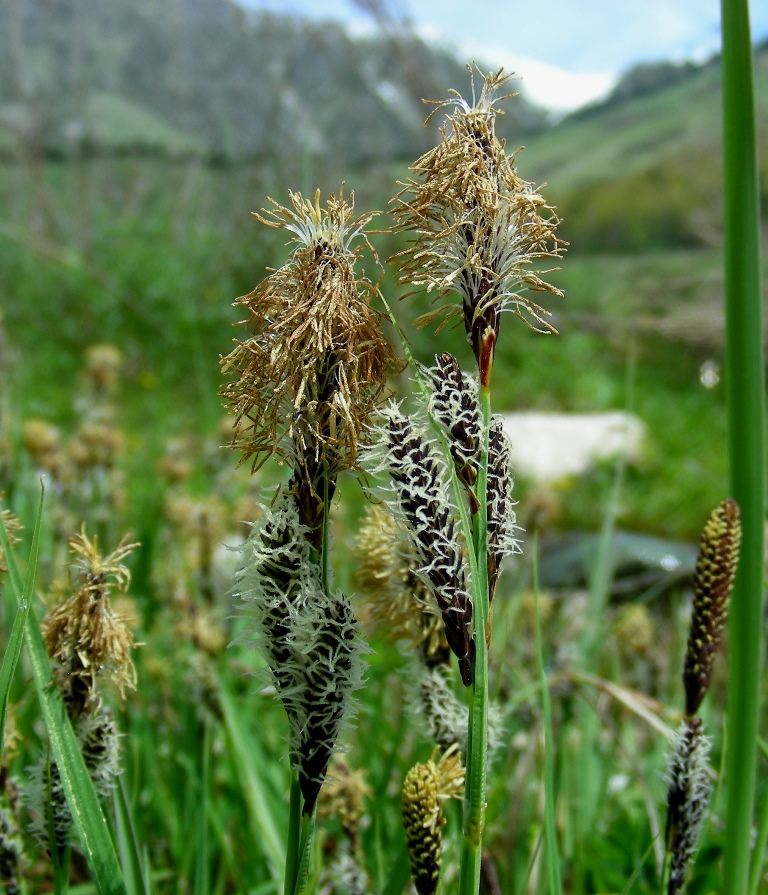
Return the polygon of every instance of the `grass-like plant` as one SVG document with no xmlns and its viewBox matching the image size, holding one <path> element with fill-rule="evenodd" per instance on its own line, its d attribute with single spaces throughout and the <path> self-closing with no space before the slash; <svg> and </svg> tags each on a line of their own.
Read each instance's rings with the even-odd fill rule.
<svg viewBox="0 0 768 895">
<path fill-rule="evenodd" d="M 261 222 L 293 232 L 296 246 L 289 261 L 239 302 L 249 308 L 251 335 L 223 361 L 224 371 L 237 374 L 224 392 L 236 415 L 235 444 L 258 465 L 277 451 L 293 473 L 249 537 L 246 558 L 236 587 L 253 620 L 254 633 L 289 721 L 291 763 L 293 771 L 284 895 L 295 895 L 304 889 L 317 799 L 340 734 L 351 714 L 351 693 L 360 686 L 362 644 L 349 599 L 332 586 L 328 516 L 340 473 L 355 465 L 359 444 L 395 358 L 380 330 L 378 316 L 369 306 L 376 289 L 355 271 L 363 230 L 370 217 L 353 218 L 353 203 L 340 192 L 321 208 L 318 190 L 313 203 L 292 193 L 292 210 L 278 205 Z"/>
<path fill-rule="evenodd" d="M 491 410 L 492 371 L 503 313 L 510 311 L 544 333 L 553 330 L 545 318 L 550 313 L 529 298 L 529 290 L 561 294 L 532 267 L 539 259 L 558 257 L 560 246 L 554 233 L 558 220 L 532 185 L 520 178 L 495 129 L 500 93 L 511 79 L 500 72 L 483 77 L 480 92 L 470 103 L 458 94 L 435 107 L 453 109 L 441 131 L 442 141 L 412 166 L 414 178 L 404 185 L 396 200 L 397 227 L 413 236 L 411 245 L 395 259 L 404 285 L 436 292 L 437 308 L 421 321 L 461 319 L 477 365 L 477 380 L 465 378 L 454 358 L 443 354 L 430 374 L 432 393 L 428 410 L 443 443 L 468 557 L 465 575 L 449 514 L 438 499 L 438 474 L 429 460 L 427 445 L 409 423 L 392 412 L 382 438 L 389 438 L 388 461 L 400 510 L 425 562 L 423 572 L 430 580 L 463 681 L 470 690 L 466 759 L 467 767 L 460 891 L 464 895 L 479 891 L 485 814 L 488 755 L 488 651 L 491 609 L 502 558 L 517 549 L 510 451 L 507 438 Z M 455 294 L 458 304 L 445 300 Z"/>
<path fill-rule="evenodd" d="M 355 467 L 359 443 L 368 442 L 363 460 L 390 478 L 387 501 L 412 541 L 416 577 L 431 595 L 470 698 L 464 751 L 467 770 L 460 891 L 466 895 L 479 891 L 488 763 L 488 651 L 491 607 L 503 557 L 520 549 L 515 521 L 509 441 L 491 411 L 492 369 L 503 313 L 510 310 L 546 333 L 546 310 L 530 300 L 529 289 L 559 294 L 532 266 L 541 258 L 558 257 L 557 218 L 531 184 L 521 179 L 495 130 L 499 94 L 511 79 L 500 72 L 483 77 L 481 89 L 469 104 L 458 93 L 435 109 L 451 109 L 439 145 L 413 164 L 414 176 L 396 197 L 396 229 L 411 235 L 411 246 L 393 259 L 404 285 L 436 291 L 441 306 L 422 323 L 439 316 L 461 318 L 477 364 L 477 378 L 464 374 L 452 354 L 441 354 L 430 371 L 414 370 L 425 402 L 414 417 L 392 402 L 373 428 L 370 419 L 394 359 L 368 303 L 376 289 L 353 272 L 359 251 L 353 246 L 369 217 L 354 220 L 341 192 L 323 208 L 292 193 L 292 210 L 278 205 L 261 222 L 290 230 L 297 245 L 289 261 L 239 302 L 249 308 L 251 336 L 223 360 L 224 370 L 237 376 L 224 392 L 236 415 L 235 443 L 258 464 L 276 450 L 292 469 L 291 478 L 255 528 L 236 590 L 253 611 L 258 642 L 289 720 L 291 761 L 297 775 L 292 792 L 285 893 L 292 895 L 303 890 L 314 806 L 344 719 L 348 694 L 360 680 L 354 620 L 344 597 L 330 590 L 329 511 L 340 471 Z M 419 892 L 436 891 L 437 872 L 420 876 Z M 461 300 L 457 307 L 444 300 L 455 292 Z"/>
</svg>

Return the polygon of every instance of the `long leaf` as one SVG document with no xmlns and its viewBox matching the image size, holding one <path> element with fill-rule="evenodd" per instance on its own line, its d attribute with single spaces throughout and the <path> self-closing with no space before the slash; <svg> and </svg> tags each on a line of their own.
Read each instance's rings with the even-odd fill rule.
<svg viewBox="0 0 768 895">
<path fill-rule="evenodd" d="M 131 806 L 122 774 L 118 779 L 113 795 L 113 807 L 115 819 L 116 836 L 125 883 L 129 895 L 150 895 L 151 890 L 149 884 L 150 875 L 146 856 L 142 853 L 134 825 Z"/>
<path fill-rule="evenodd" d="M 254 755 L 253 748 L 248 748 L 245 733 L 241 726 L 238 713 L 229 695 L 223 687 L 219 694 L 224 724 L 233 758 L 241 774 L 244 795 L 249 809 L 249 817 L 254 833 L 254 840 L 260 844 L 266 858 L 273 880 L 282 879 L 285 857 L 275 816 L 263 781 L 257 770 L 259 764 L 263 765 L 264 760 L 262 755 Z"/>
<path fill-rule="evenodd" d="M 48 734 L 51 752 L 58 769 L 64 794 L 72 816 L 74 828 L 98 891 L 102 895 L 127 895 L 114 847 L 93 785 L 84 763 L 69 719 L 67 715 L 59 692 L 53 680 L 51 668 L 34 608 L 29 605 L 26 629 L 26 644 L 41 710 Z M 21 576 L 9 544 L 6 552 L 11 591 L 18 604 L 22 604 L 24 591 Z"/>
<path fill-rule="evenodd" d="M 0 671 L 0 745 L 5 742 L 5 725 L 10 688 L 21 653 L 25 629 L 31 604 L 39 550 L 39 541 L 44 495 L 44 490 L 41 481 L 41 493 L 27 569 L 27 573 L 22 592 L 22 597 L 15 614 L 14 621 Z M 5 528 L 0 522 L 0 543 L 6 556 L 10 553 L 10 545 Z"/>
<path fill-rule="evenodd" d="M 726 748 L 726 802 L 722 892 L 743 894 L 748 888 L 756 767 L 756 739 L 759 719 L 763 633 L 765 486 L 765 411 L 762 306 L 760 279 L 760 225 L 751 41 L 748 0 L 721 0 L 723 97 L 724 224 L 726 348 L 725 358 L 731 495 L 741 508 L 742 537 L 739 566 L 730 603 L 729 622 L 728 690 Z"/>
</svg>

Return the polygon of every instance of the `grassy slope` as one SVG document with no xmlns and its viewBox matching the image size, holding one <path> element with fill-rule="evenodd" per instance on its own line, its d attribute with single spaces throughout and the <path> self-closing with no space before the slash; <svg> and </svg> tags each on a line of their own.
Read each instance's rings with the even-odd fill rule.
<svg viewBox="0 0 768 895">
<path fill-rule="evenodd" d="M 546 180 L 560 193 L 582 186 L 637 173 L 657 165 L 663 160 L 705 150 L 721 155 L 721 85 L 718 65 L 709 65 L 682 82 L 614 104 L 606 104 L 574 114 L 553 129 L 533 136 L 526 141 L 526 149 L 519 162 L 525 176 L 535 181 Z M 768 128 L 768 47 L 755 53 L 756 113 L 760 128 Z"/>
</svg>

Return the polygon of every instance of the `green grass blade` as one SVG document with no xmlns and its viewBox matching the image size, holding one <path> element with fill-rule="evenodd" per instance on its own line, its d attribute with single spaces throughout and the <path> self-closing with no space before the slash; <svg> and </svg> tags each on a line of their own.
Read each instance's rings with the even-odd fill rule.
<svg viewBox="0 0 768 895">
<path fill-rule="evenodd" d="M 722 43 L 726 347 L 725 360 L 731 495 L 740 506 L 742 527 L 740 561 L 730 605 L 729 622 L 728 722 L 726 737 L 726 818 L 722 891 L 729 893 L 747 892 L 748 885 L 751 830 L 755 788 L 756 757 L 762 657 L 765 490 L 765 408 L 760 275 L 760 231 L 751 40 L 747 0 L 721 0 Z"/>
<path fill-rule="evenodd" d="M 44 490 L 41 482 L 41 494 L 35 524 L 25 580 L 20 601 L 15 614 L 13 624 L 0 671 L 0 744 L 5 743 L 4 734 L 10 688 L 21 653 L 25 629 L 32 600 L 39 549 L 39 544 L 44 496 Z M 0 543 L 6 557 L 10 552 L 10 544 L 4 527 L 0 522 Z"/>
<path fill-rule="evenodd" d="M 122 875 L 113 844 L 93 785 L 84 763 L 73 731 L 58 690 L 53 681 L 50 663 L 34 609 L 30 605 L 26 630 L 27 651 L 43 718 L 47 729 L 52 756 L 58 767 L 62 786 L 72 817 L 77 837 L 100 895 L 127 895 Z M 23 589 L 21 575 L 12 552 L 8 549 L 6 554 L 11 590 L 17 602 L 23 602 Z"/>
<path fill-rule="evenodd" d="M 208 842 L 208 796 L 210 772 L 211 732 L 210 719 L 206 716 L 204 723 L 204 733 L 202 747 L 202 772 L 200 785 L 201 793 L 199 803 L 199 812 L 198 821 L 199 825 L 198 844 L 196 855 L 194 891 L 196 895 L 208 895 L 209 889 L 208 856 L 209 849 Z"/>
<path fill-rule="evenodd" d="M 115 818 L 116 836 L 119 856 L 128 895 L 150 895 L 151 890 L 148 884 L 150 877 L 149 869 L 146 865 L 146 855 L 142 855 L 135 828 L 130 801 L 127 794 L 124 780 L 122 774 L 118 779 L 113 795 L 113 809 Z"/>
<path fill-rule="evenodd" d="M 291 895 L 295 890 L 299 872 L 299 841 L 301 818 L 301 793 L 297 770 L 293 769 L 291 775 L 291 782 L 289 808 L 289 826 L 286 853 L 286 864 L 284 889 L 285 895 Z"/>
<path fill-rule="evenodd" d="M 405 892 L 411 877 L 407 846 L 403 846 L 396 858 L 392 864 L 390 873 L 385 885 L 381 891 L 381 895 L 401 895 Z"/>
<path fill-rule="evenodd" d="M 238 713 L 229 694 L 223 687 L 219 694 L 228 744 L 241 777 L 244 796 L 249 809 L 249 816 L 253 829 L 253 837 L 259 844 L 267 860 L 273 880 L 281 880 L 283 876 L 285 855 L 273 808 L 263 782 L 255 766 L 265 761 L 264 755 L 254 755 L 252 750 L 246 744 L 246 736 L 240 725 Z"/>
<path fill-rule="evenodd" d="M 535 603 L 534 618 L 535 641 L 538 670 L 541 683 L 541 694 L 544 723 L 544 779 L 545 801 L 545 859 L 550 895 L 562 895 L 562 883 L 560 869 L 560 862 L 557 843 L 555 811 L 556 807 L 556 795 L 554 781 L 554 757 L 551 702 L 545 667 L 538 606 L 539 587 L 538 582 L 537 542 L 534 535 L 533 556 L 533 590 Z"/>
</svg>

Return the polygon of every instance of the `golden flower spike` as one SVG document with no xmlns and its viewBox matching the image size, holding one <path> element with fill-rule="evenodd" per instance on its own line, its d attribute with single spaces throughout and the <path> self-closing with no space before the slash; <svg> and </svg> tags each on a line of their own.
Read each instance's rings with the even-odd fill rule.
<svg viewBox="0 0 768 895">
<path fill-rule="evenodd" d="M 415 162 L 411 169 L 417 177 L 408 181 L 396 198 L 397 229 L 417 234 L 409 247 L 392 259 L 400 265 L 400 281 L 416 289 L 436 290 L 438 302 L 448 293 L 459 293 L 462 305 L 442 305 L 416 322 L 423 325 L 442 315 L 442 325 L 456 315 L 463 315 L 466 332 L 478 363 L 482 385 L 488 385 L 502 310 L 509 309 L 540 332 L 555 331 L 545 318 L 551 313 L 527 297 L 525 290 L 563 294 L 533 271 L 531 265 L 539 259 L 559 257 L 564 243 L 555 237 L 558 219 L 532 184 L 520 178 L 514 165 L 515 154 L 506 154 L 505 143 L 495 135 L 496 103 L 515 94 L 498 95 L 513 77 L 500 71 L 482 76 L 480 96 L 470 104 L 453 90 L 451 98 L 436 103 L 430 118 L 443 108 L 454 108 L 441 132 L 442 141 Z"/>
<path fill-rule="evenodd" d="M 77 703 L 91 699 L 94 695 L 97 677 L 111 679 L 124 697 L 126 688 L 135 689 L 136 673 L 130 653 L 134 645 L 132 635 L 123 618 L 111 608 L 109 597 L 112 588 L 126 590 L 130 581 L 129 571 L 122 561 L 139 545 L 124 538 L 115 551 L 102 558 L 96 537 L 89 539 L 83 526 L 81 532 L 70 540 L 70 548 L 77 558 L 69 565 L 75 570 L 77 587 L 73 594 L 49 612 L 41 627 L 49 656 L 59 664 L 62 678 Z"/>
<path fill-rule="evenodd" d="M 252 291 L 235 302 L 248 310 L 249 318 L 244 322 L 252 334 L 222 360 L 223 371 L 237 376 L 222 392 L 237 418 L 233 444 L 259 465 L 270 453 L 311 452 L 323 445 L 333 450 L 341 469 L 354 464 L 358 439 L 385 386 L 387 376 L 396 361 L 392 349 L 380 332 L 380 315 L 371 308 L 370 301 L 378 293 L 374 284 L 362 274 L 356 274 L 355 266 L 367 241 L 363 229 L 373 215 L 353 219 L 353 194 L 346 200 L 341 191 L 330 195 L 326 208 L 320 206 L 319 190 L 312 204 L 298 193 L 290 192 L 292 210 L 272 201 L 274 208 L 256 216 L 261 223 L 293 232 L 296 246 L 289 260 Z M 286 436 L 298 446 L 292 449 L 285 441 Z"/>
<path fill-rule="evenodd" d="M 439 751 L 436 747 L 427 763 L 415 765 L 406 775 L 402 791 L 402 813 L 412 874 L 416 891 L 421 895 L 433 895 L 437 890 L 442 857 L 442 828 L 446 822 L 443 812 L 443 803 L 450 798 L 460 798 L 464 789 L 464 773 L 457 747 L 453 746 L 445 752 L 437 764 L 435 760 Z"/>
</svg>

